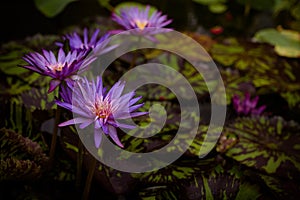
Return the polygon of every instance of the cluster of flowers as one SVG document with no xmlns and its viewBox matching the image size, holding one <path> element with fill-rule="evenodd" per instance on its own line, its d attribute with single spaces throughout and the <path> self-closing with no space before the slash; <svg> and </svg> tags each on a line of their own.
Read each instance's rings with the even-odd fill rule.
<svg viewBox="0 0 300 200">
<path fill-rule="evenodd" d="M 144 112 L 135 111 L 142 106 L 142 103 L 136 104 L 142 97 L 135 97 L 134 91 L 122 95 L 126 83 L 116 82 L 107 93 L 103 85 L 101 77 L 96 77 L 96 80 L 89 81 L 86 77 L 80 77 L 81 73 L 87 70 L 99 55 L 109 52 L 117 46 L 109 46 L 109 34 L 118 33 L 125 30 L 134 30 L 130 33 L 137 35 L 141 35 L 155 42 L 155 34 L 165 32 L 167 29 L 160 29 L 171 23 L 172 20 L 167 19 L 167 16 L 158 11 L 154 11 L 150 15 L 150 6 L 146 6 L 143 10 L 133 6 L 121 9 L 119 15 L 115 13 L 112 14 L 112 19 L 124 28 L 121 30 L 113 30 L 101 37 L 99 36 L 100 29 L 95 30 L 92 34 L 85 28 L 81 37 L 77 32 L 63 36 L 63 42 L 56 43 L 59 49 L 57 55 L 51 51 L 43 50 L 42 53 L 35 52 L 27 54 L 23 58 L 28 64 L 23 67 L 45 76 L 49 76 L 52 78 L 48 92 L 52 92 L 58 87 L 60 96 L 56 104 L 78 115 L 78 117 L 59 124 L 60 127 L 75 124 L 80 124 L 79 128 L 83 129 L 94 123 L 94 138 L 95 146 L 99 149 L 103 134 L 109 135 L 118 146 L 123 147 L 118 137 L 116 128 L 121 127 L 133 130 L 134 126 L 120 123 L 116 120 L 140 116 L 148 113 Z M 233 96 L 233 104 L 234 108 L 238 114 L 249 115 L 259 115 L 264 111 L 265 106 L 256 108 L 258 97 L 252 100 L 250 99 L 250 95 L 246 94 L 245 98 L 241 98 L 237 96 Z M 63 49 L 66 40 L 68 42 L 70 51 L 66 53 Z"/>
<path fill-rule="evenodd" d="M 56 101 L 56 104 L 77 114 L 79 116 L 58 125 L 61 127 L 74 124 L 80 124 L 79 128 L 83 129 L 94 123 L 94 138 L 95 146 L 99 149 L 103 134 L 109 135 L 118 146 L 123 147 L 118 137 L 116 128 L 120 127 L 130 129 L 134 128 L 134 126 L 120 123 L 116 120 L 140 116 L 147 113 L 135 111 L 144 104 L 136 104 L 142 97 L 135 97 L 135 91 L 122 95 L 124 89 L 125 83 L 121 82 L 116 82 L 107 93 L 100 76 L 95 79 L 90 81 L 85 77 L 80 77 L 80 74 L 88 69 L 97 58 L 97 56 L 110 51 L 117 46 L 109 46 L 109 34 L 100 37 L 98 28 L 89 38 L 88 29 L 84 29 L 83 36 L 81 36 L 77 33 L 68 34 L 63 37 L 64 42 L 56 42 L 59 49 L 57 55 L 51 51 L 43 50 L 42 53 L 35 52 L 27 54 L 23 58 L 28 64 L 23 67 L 45 76 L 49 76 L 52 78 L 48 92 L 52 92 L 58 87 L 60 96 Z M 171 23 L 161 12 L 155 11 L 151 14 L 149 12 L 150 7 L 148 6 L 143 9 L 136 7 L 128 7 L 120 10 L 120 15 L 113 13 L 112 19 L 120 25 L 126 30 L 130 30 L 134 29 L 134 34 L 141 35 L 151 38 L 155 34 L 159 33 L 159 29 Z M 65 41 L 68 41 L 70 51 L 66 53 L 63 49 Z M 151 28 L 150 32 L 147 28 Z M 120 30 L 114 32 L 120 32 Z"/>
</svg>

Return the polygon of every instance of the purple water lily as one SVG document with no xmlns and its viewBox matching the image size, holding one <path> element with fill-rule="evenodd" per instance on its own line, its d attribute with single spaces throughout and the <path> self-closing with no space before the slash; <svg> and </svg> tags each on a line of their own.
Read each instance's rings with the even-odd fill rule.
<svg viewBox="0 0 300 200">
<path fill-rule="evenodd" d="M 99 76 L 96 81 L 89 82 L 85 77 L 79 81 L 76 81 L 73 90 L 63 90 L 67 93 L 60 96 L 65 97 L 66 101 L 55 101 L 58 105 L 67 109 L 79 116 L 58 125 L 61 127 L 76 124 L 80 124 L 78 128 L 82 129 L 94 123 L 94 139 L 95 145 L 98 149 L 100 146 L 103 134 L 109 135 L 117 145 L 123 148 L 123 146 L 118 137 L 116 128 L 119 127 L 129 129 L 135 128 L 135 126 L 118 122 L 119 119 L 126 119 L 147 114 L 147 112 L 135 112 L 136 110 L 144 105 L 143 103 L 135 105 L 142 97 L 134 97 L 135 93 L 134 91 L 121 95 L 125 87 L 125 83 L 119 82 L 115 83 L 108 93 L 103 87 L 102 80 Z M 70 104 L 71 95 L 72 97 L 72 101 Z"/>
<path fill-rule="evenodd" d="M 115 47 L 107 47 L 107 46 L 109 42 L 109 38 L 110 34 L 106 34 L 100 38 L 99 34 L 100 30 L 96 29 L 91 36 L 90 38 L 89 36 L 89 32 L 87 28 L 85 28 L 83 32 L 83 36 L 81 36 L 76 32 L 74 32 L 70 34 L 66 34 L 63 38 L 64 40 L 68 40 L 69 41 L 70 49 L 73 50 L 93 50 L 99 53 L 99 52 L 104 53 L 110 51 L 110 50 Z M 56 44 L 61 47 L 63 47 L 64 43 L 58 42 Z"/>
<path fill-rule="evenodd" d="M 126 30 L 128 30 L 135 29 L 134 33 L 138 35 L 151 35 L 163 32 L 167 31 L 165 30 L 159 29 L 166 26 L 172 22 L 172 20 L 168 20 L 166 15 L 162 15 L 162 13 L 157 11 L 154 11 L 151 15 L 149 14 L 150 6 L 145 6 L 147 7 L 143 10 L 139 10 L 139 8 L 135 6 L 131 6 L 133 7 L 128 7 L 121 9 L 120 10 L 120 16 L 115 13 L 112 14 L 112 20 L 113 20 L 122 26 Z M 150 27 L 153 29 L 146 29 Z"/>
<path fill-rule="evenodd" d="M 29 69 L 38 73 L 42 75 L 49 76 L 53 78 L 50 83 L 50 87 L 48 93 L 54 91 L 63 81 L 70 82 L 77 78 L 77 74 L 85 70 L 86 68 L 95 58 L 91 57 L 86 60 L 87 51 L 79 51 L 79 52 L 75 50 L 67 53 L 66 55 L 63 49 L 59 49 L 57 57 L 55 55 L 52 51 L 43 50 L 42 54 L 35 52 L 27 54 L 22 58 L 30 65 L 21 66 L 28 69 Z"/>
<path fill-rule="evenodd" d="M 266 106 L 264 105 L 257 108 L 257 104 L 259 99 L 259 97 L 257 96 L 251 100 L 250 94 L 248 93 L 246 93 L 243 99 L 237 95 L 234 95 L 233 100 L 233 104 L 234 108 L 238 114 L 251 115 L 259 115 L 265 110 Z"/>
</svg>

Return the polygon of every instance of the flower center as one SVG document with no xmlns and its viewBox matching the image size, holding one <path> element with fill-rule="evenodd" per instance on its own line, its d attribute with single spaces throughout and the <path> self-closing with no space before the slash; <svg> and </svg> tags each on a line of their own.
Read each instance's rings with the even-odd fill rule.
<svg viewBox="0 0 300 200">
<path fill-rule="evenodd" d="M 135 23 L 140 30 L 142 30 L 147 26 L 148 22 L 147 20 L 135 20 Z"/>
<path fill-rule="evenodd" d="M 62 70 L 64 66 L 63 64 L 59 63 L 58 63 L 54 65 L 50 65 L 49 68 L 50 68 L 54 71 L 62 71 Z"/>
<path fill-rule="evenodd" d="M 108 118 L 111 113 L 111 107 L 110 103 L 106 100 L 103 101 L 99 100 L 101 101 L 96 101 L 95 106 L 95 113 L 98 118 L 104 118 L 102 119 Z"/>
</svg>

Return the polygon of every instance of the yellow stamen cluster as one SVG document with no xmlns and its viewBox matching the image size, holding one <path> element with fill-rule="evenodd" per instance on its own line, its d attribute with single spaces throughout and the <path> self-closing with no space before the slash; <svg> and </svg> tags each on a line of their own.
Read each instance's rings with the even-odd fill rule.
<svg viewBox="0 0 300 200">
<path fill-rule="evenodd" d="M 97 101 L 95 104 L 95 113 L 98 118 L 104 118 L 102 119 L 108 118 L 111 113 L 111 106 L 109 102 L 107 101 Z"/>
<path fill-rule="evenodd" d="M 144 28 L 148 25 L 148 21 L 146 20 L 140 21 L 142 20 L 135 20 L 135 23 L 140 30 L 144 30 Z"/>
<path fill-rule="evenodd" d="M 62 70 L 64 66 L 63 64 L 59 63 L 57 64 L 48 66 L 50 67 L 48 68 L 50 68 L 54 71 L 62 71 Z"/>
</svg>

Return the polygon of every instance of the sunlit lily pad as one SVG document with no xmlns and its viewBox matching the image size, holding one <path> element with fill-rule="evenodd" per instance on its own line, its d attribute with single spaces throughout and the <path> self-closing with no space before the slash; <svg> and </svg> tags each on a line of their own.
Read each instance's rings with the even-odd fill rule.
<svg viewBox="0 0 300 200">
<path fill-rule="evenodd" d="M 267 28 L 269 29 L 264 29 L 259 31 L 255 34 L 254 39 L 255 40 L 259 42 L 265 42 L 271 44 L 275 46 L 275 50 L 278 55 L 288 57 L 295 58 L 299 58 L 300 56 L 300 33 L 296 31 L 283 29 L 281 28 L 275 29 Z"/>
</svg>

